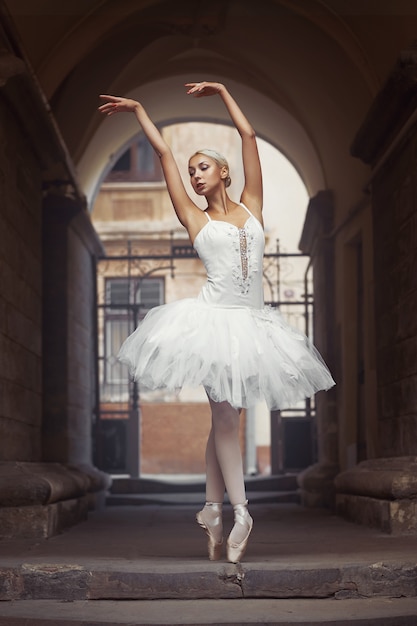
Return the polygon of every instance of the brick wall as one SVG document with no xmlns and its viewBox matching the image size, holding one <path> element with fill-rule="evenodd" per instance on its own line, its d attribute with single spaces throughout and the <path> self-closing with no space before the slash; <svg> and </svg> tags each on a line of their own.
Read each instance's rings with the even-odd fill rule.
<svg viewBox="0 0 417 626">
<path fill-rule="evenodd" d="M 211 415 L 209 403 L 183 403 L 179 402 L 158 404 L 145 403 L 141 404 L 141 473 L 158 474 L 194 473 L 199 474 L 205 473 L 205 448 L 211 425 Z M 243 412 L 241 418 L 241 441 L 242 451 L 244 454 L 244 443 L 245 421 Z"/>
</svg>

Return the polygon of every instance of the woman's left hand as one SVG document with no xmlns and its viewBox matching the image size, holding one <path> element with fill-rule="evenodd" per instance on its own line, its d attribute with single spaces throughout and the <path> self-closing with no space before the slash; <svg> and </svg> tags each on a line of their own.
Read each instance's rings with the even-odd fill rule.
<svg viewBox="0 0 417 626">
<path fill-rule="evenodd" d="M 130 99 L 122 97 L 101 94 L 99 98 L 106 101 L 106 103 L 101 105 L 98 109 L 100 112 L 109 116 L 121 112 L 134 112 L 139 105 L 137 101 Z"/>
<path fill-rule="evenodd" d="M 186 83 L 184 87 L 189 87 L 187 94 L 196 97 L 201 97 L 215 95 L 219 93 L 224 87 L 224 85 L 220 83 L 214 82 L 202 81 L 204 82 L 198 82 Z"/>
</svg>

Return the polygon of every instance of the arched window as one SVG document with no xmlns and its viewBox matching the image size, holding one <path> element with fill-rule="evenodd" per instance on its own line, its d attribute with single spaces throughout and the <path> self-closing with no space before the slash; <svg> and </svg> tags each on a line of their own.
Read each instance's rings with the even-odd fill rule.
<svg viewBox="0 0 417 626">
<path fill-rule="evenodd" d="M 118 159 L 111 170 L 106 177 L 104 182 L 161 182 L 163 179 L 162 169 L 158 157 L 147 139 L 142 133 L 126 150 Z"/>
</svg>

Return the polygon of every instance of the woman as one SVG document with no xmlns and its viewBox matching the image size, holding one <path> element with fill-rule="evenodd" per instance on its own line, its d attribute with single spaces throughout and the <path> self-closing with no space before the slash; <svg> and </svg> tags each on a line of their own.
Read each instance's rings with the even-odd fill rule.
<svg viewBox="0 0 417 626">
<path fill-rule="evenodd" d="M 174 209 L 207 271 L 207 282 L 197 298 L 185 299 L 152 309 L 121 348 L 119 358 L 130 365 L 133 376 L 149 388 L 179 389 L 185 385 L 194 386 L 203 385 L 207 393 L 212 413 L 212 426 L 206 449 L 206 504 L 195 518 L 207 534 L 209 558 L 215 560 L 221 558 L 223 540 L 222 507 L 225 489 L 234 510 L 234 525 L 227 541 L 227 556 L 230 562 L 240 562 L 245 552 L 254 521 L 248 511 L 239 438 L 239 418 L 241 410 L 265 399 L 270 409 L 287 408 L 322 389 L 329 389 L 335 383 L 319 354 L 303 335 L 288 326 L 277 311 L 264 306 L 262 279 L 264 240 L 262 213 L 262 176 L 254 130 L 234 99 L 223 84 L 206 81 L 186 84 L 187 94 L 198 98 L 216 95 L 221 98 L 241 138 L 245 186 L 237 203 L 226 192 L 231 180 L 226 159 L 214 150 L 202 149 L 189 158 L 189 174 L 193 191 L 207 200 L 207 208 L 203 211 L 195 204 L 186 191 L 173 154 L 141 103 L 134 100 L 107 95 L 100 96 L 105 102 L 98 110 L 110 116 L 120 112 L 133 112 L 159 158 Z"/>
</svg>

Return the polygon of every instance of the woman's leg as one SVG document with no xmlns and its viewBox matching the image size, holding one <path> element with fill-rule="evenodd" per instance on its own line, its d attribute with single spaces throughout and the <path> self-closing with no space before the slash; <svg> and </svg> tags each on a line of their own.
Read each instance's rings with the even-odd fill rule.
<svg viewBox="0 0 417 626">
<path fill-rule="evenodd" d="M 214 435 L 213 429 L 212 427 L 208 438 L 206 450 L 206 501 L 211 502 L 222 503 L 224 499 L 225 485 L 221 469 L 219 465 L 215 448 Z"/>
<path fill-rule="evenodd" d="M 210 560 L 217 560 L 221 558 L 222 553 L 223 535 L 222 512 L 222 506 L 224 498 L 225 485 L 220 467 L 217 458 L 215 449 L 213 428 L 211 430 L 208 439 L 206 449 L 206 503 L 203 509 L 197 513 L 196 520 L 205 531 L 208 537 L 208 551 Z"/>
<path fill-rule="evenodd" d="M 242 457 L 239 440 L 239 432 L 240 412 L 226 402 L 216 403 L 209 398 L 212 411 L 212 428 L 209 435 L 206 450 L 206 505 L 196 516 L 197 521 L 205 530 L 209 538 L 208 543 L 209 559 L 214 560 L 221 558 L 222 535 L 221 509 L 226 487 L 230 502 L 233 506 L 235 523 L 228 539 L 228 559 L 233 562 L 238 562 L 244 554 L 253 522 L 247 510 L 247 505 L 244 481 Z"/>
<path fill-rule="evenodd" d="M 247 510 L 247 504 L 244 480 L 242 457 L 239 438 L 240 411 L 234 408 L 227 402 L 216 403 L 209 398 L 212 411 L 212 428 L 211 435 L 218 464 L 230 501 L 234 509 L 234 525 L 228 539 L 228 557 L 231 562 L 239 562 L 245 551 L 249 535 L 252 529 L 253 521 Z"/>
<path fill-rule="evenodd" d="M 215 402 L 209 398 L 212 414 L 212 430 L 209 438 L 207 450 L 211 467 L 207 466 L 208 490 L 215 486 L 216 492 L 212 495 L 220 496 L 220 487 L 219 476 L 222 476 L 222 483 L 226 488 L 230 501 L 232 505 L 240 504 L 246 501 L 242 457 L 239 440 L 239 426 L 240 418 L 239 411 L 231 406 L 228 402 Z"/>
</svg>

